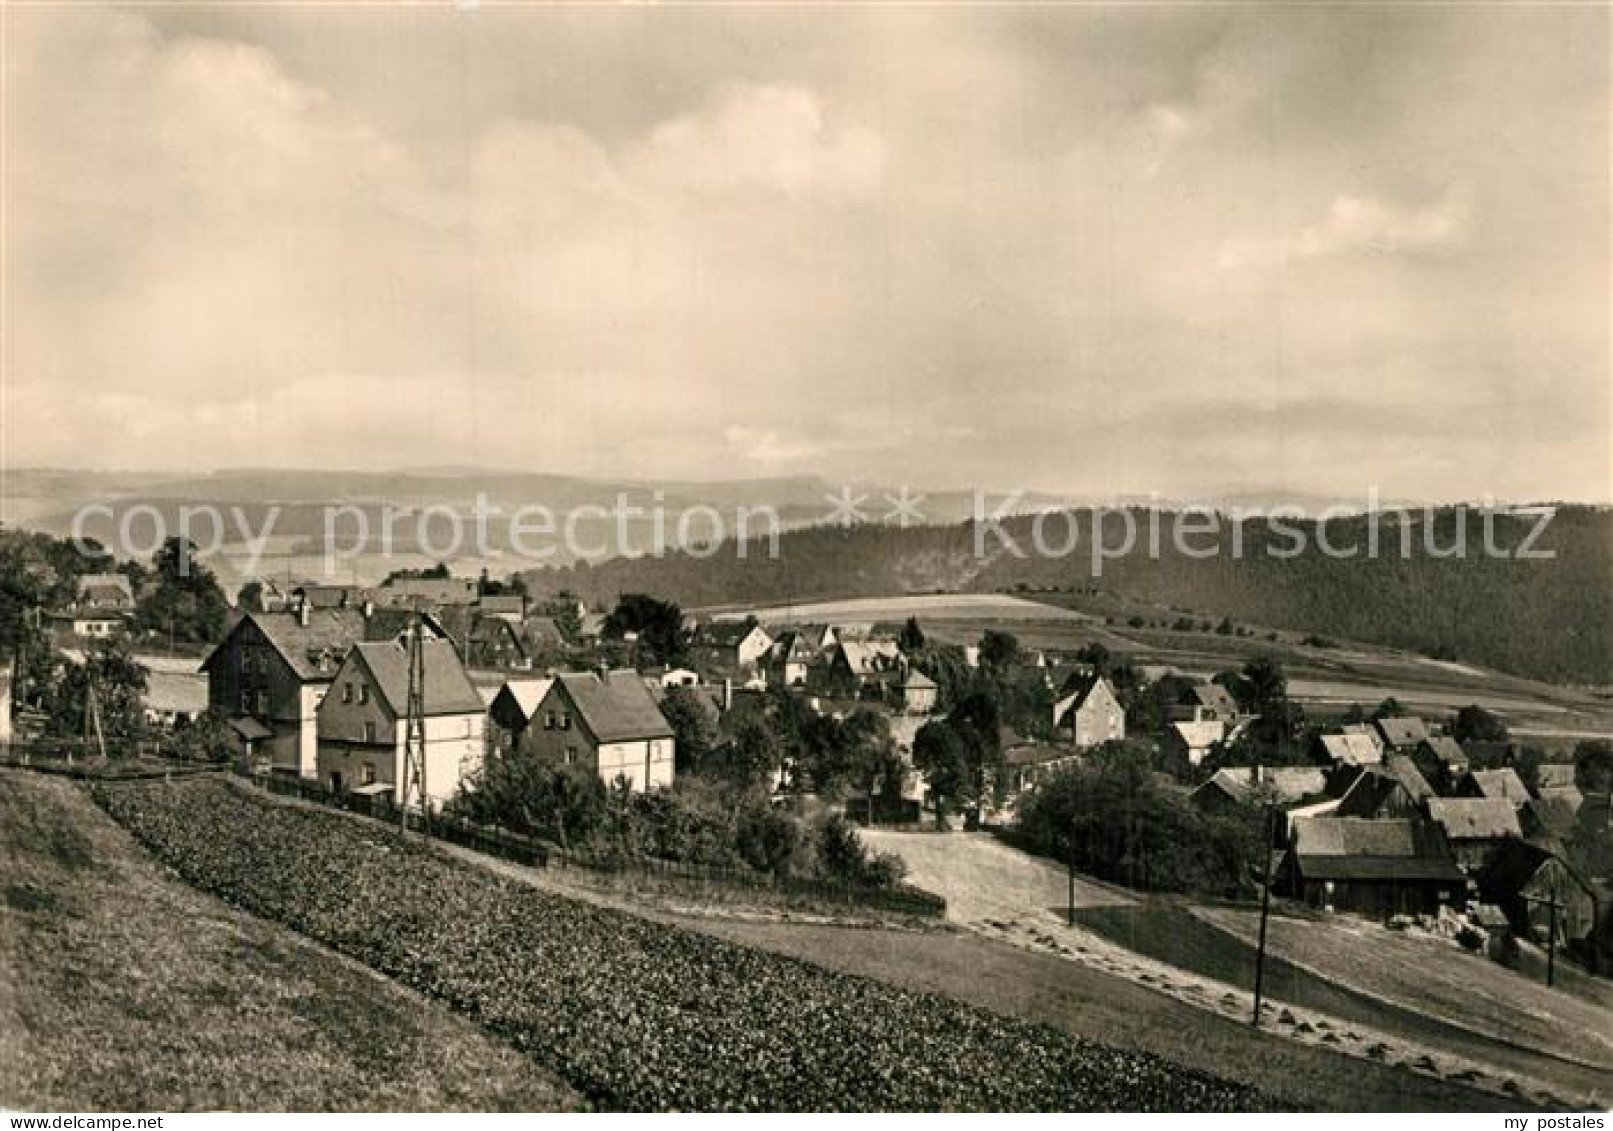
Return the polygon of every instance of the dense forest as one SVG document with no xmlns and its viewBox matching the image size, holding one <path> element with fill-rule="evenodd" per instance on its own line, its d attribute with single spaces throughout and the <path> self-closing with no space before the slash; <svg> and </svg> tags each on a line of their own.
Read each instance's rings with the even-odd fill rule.
<svg viewBox="0 0 1613 1131">
<path fill-rule="evenodd" d="M 1401 521 L 1389 514 L 1377 521 L 1377 553 L 1368 552 L 1372 519 L 1359 515 L 1331 520 L 1321 531 L 1333 548 L 1358 550 L 1352 557 L 1329 554 L 1318 543 L 1318 523 L 1225 517 L 1192 516 L 1193 536 L 1174 537 L 1181 514 L 1156 511 L 1158 553 L 1150 546 L 1150 512 L 1069 512 L 945 526 L 818 527 L 784 533 L 774 557 L 765 542 L 535 571 L 526 576 L 535 595 L 569 589 L 589 601 L 611 606 L 622 592 L 650 592 L 690 607 L 779 603 L 937 591 L 1096 588 L 1130 599 L 1159 602 L 1246 622 L 1414 650 L 1555 682 L 1605 685 L 1613 682 L 1613 511 L 1564 505 L 1535 537 L 1538 518 L 1449 507 Z M 1092 526 L 1096 514 L 1104 547 L 1121 547 L 1128 517 L 1137 532 L 1133 550 L 1094 563 Z M 1039 527 L 1044 553 L 1032 541 Z"/>
</svg>

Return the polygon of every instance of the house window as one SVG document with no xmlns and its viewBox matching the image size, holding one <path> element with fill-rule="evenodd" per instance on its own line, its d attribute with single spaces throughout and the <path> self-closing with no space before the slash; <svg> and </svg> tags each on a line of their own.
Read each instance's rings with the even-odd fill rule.
<svg viewBox="0 0 1613 1131">
<path fill-rule="evenodd" d="M 546 712 L 544 726 L 546 730 L 553 730 L 556 726 L 556 713 L 551 710 Z"/>
<path fill-rule="evenodd" d="M 374 721 L 365 721 L 363 725 L 363 740 L 367 743 L 373 743 L 376 739 L 376 729 Z"/>
<path fill-rule="evenodd" d="M 269 697 L 267 691 L 259 691 L 256 696 L 257 714 L 267 716 L 269 712 Z"/>
<path fill-rule="evenodd" d="M 560 718 L 560 728 L 563 730 L 569 730 L 571 727 L 571 717 L 569 712 L 562 712 Z"/>
<path fill-rule="evenodd" d="M 374 764 L 366 762 L 361 767 L 361 785 L 368 785 L 374 784 L 376 780 L 376 769 Z"/>
<path fill-rule="evenodd" d="M 353 684 L 350 682 L 344 682 L 342 696 L 343 703 L 349 703 L 353 702 Z"/>
<path fill-rule="evenodd" d="M 360 684 L 358 688 L 358 702 L 361 704 L 367 704 L 369 701 L 369 688 L 367 684 Z"/>
<path fill-rule="evenodd" d="M 249 690 L 243 690 L 241 693 L 241 711 L 244 715 L 253 713 L 253 703 L 254 705 L 253 693 Z"/>
<path fill-rule="evenodd" d="M 578 753 L 576 746 L 568 746 L 564 749 L 564 764 L 571 765 L 577 761 Z"/>
</svg>

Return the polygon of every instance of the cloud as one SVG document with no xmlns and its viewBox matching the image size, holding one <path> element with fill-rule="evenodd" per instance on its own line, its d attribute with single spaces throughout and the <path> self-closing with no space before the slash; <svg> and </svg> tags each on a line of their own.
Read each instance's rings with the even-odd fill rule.
<svg viewBox="0 0 1613 1131">
<path fill-rule="evenodd" d="M 1346 478 L 1324 453 L 1368 449 L 1384 479 L 1424 477 L 1438 495 L 1560 478 L 1562 494 L 1605 494 L 1609 478 L 1608 69 L 1605 10 L 856 8 L 828 20 L 795 8 L 334 9 L 19 7 L 7 19 L 4 440 L 10 465 L 96 462 L 154 466 L 494 463 L 574 472 L 702 477 L 821 465 L 868 480 L 999 484 L 1098 493 L 1191 493 L 1223 474 Z M 1383 443 L 1372 413 L 1398 412 L 1427 426 L 1418 442 Z M 1293 437 L 1308 406 L 1319 406 L 1330 428 Z"/>
<path fill-rule="evenodd" d="M 1291 236 L 1274 241 L 1229 240 L 1222 246 L 1219 263 L 1229 268 L 1279 264 L 1345 255 L 1414 256 L 1449 252 L 1465 245 L 1471 224 L 1471 206 L 1467 194 L 1452 187 L 1433 203 L 1419 207 L 1385 202 L 1369 196 L 1342 194 L 1335 196 L 1323 220 L 1305 226 Z"/>
<path fill-rule="evenodd" d="M 885 148 L 877 132 L 856 124 L 831 125 L 821 96 L 810 90 L 787 85 L 737 85 L 728 88 L 698 112 L 681 115 L 661 123 L 628 159 L 639 175 L 649 181 L 699 193 L 758 191 L 781 193 L 792 198 L 816 197 L 831 200 L 854 200 L 868 197 L 881 186 Z"/>
</svg>

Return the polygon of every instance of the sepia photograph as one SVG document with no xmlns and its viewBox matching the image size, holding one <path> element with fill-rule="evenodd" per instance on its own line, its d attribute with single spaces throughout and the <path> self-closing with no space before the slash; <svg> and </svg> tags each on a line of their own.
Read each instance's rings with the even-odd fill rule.
<svg viewBox="0 0 1613 1131">
<path fill-rule="evenodd" d="M 0 0 L 0 1113 L 9 1131 L 147 1131 L 239 1125 L 245 1112 L 351 1121 L 379 1112 L 428 1128 L 492 1113 L 1078 1113 L 1181 1123 L 1207 1113 L 1414 1113 L 1445 1129 L 1597 1131 L 1613 1107 L 1613 5 L 1543 2 L 280 0 Z"/>
</svg>

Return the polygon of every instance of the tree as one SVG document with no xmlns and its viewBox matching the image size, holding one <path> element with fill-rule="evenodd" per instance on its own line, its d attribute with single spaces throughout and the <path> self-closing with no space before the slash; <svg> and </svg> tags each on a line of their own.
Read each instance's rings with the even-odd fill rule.
<svg viewBox="0 0 1613 1131">
<path fill-rule="evenodd" d="M 1018 639 L 1011 634 L 994 629 L 985 631 L 981 639 L 979 647 L 979 661 L 982 668 L 990 676 L 997 677 L 1007 672 L 1019 656 L 1020 647 Z"/>
<path fill-rule="evenodd" d="M 716 724 L 697 692 L 690 688 L 678 686 L 668 689 L 660 708 L 674 734 L 675 774 L 682 775 L 692 772 L 706 761 L 717 739 Z"/>
<path fill-rule="evenodd" d="M 948 812 L 965 794 L 968 784 L 968 754 L 965 742 L 956 729 L 945 718 L 925 723 L 916 733 L 913 748 L 914 765 L 924 775 L 934 802 L 936 826 L 945 829 L 948 825 Z"/>
<path fill-rule="evenodd" d="M 1507 728 L 1501 719 L 1478 704 L 1470 704 L 1459 709 L 1451 721 L 1451 734 L 1460 743 L 1465 744 L 1472 740 L 1502 742 L 1508 741 L 1510 736 Z"/>
<path fill-rule="evenodd" d="M 82 664 L 67 663 L 59 680 L 47 695 L 47 732 L 61 737 L 99 739 L 120 746 L 145 735 L 143 699 L 147 684 L 147 670 L 134 660 L 125 640 L 109 640 L 92 645 Z"/>
<path fill-rule="evenodd" d="M 1110 675 L 1113 665 L 1111 651 L 1099 641 L 1092 641 L 1081 647 L 1076 653 L 1076 660 L 1092 669 L 1095 674 L 1102 676 Z"/>
<path fill-rule="evenodd" d="M 741 716 L 731 727 L 731 741 L 713 752 L 708 758 L 708 776 L 714 776 L 741 790 L 752 790 L 769 784 L 782 763 L 780 744 L 774 731 L 763 718 L 753 714 Z"/>
<path fill-rule="evenodd" d="M 683 652 L 682 613 L 678 605 L 657 599 L 645 594 L 623 594 L 615 608 L 606 618 L 604 630 L 607 635 L 619 639 L 630 633 L 636 634 L 642 663 L 673 665 L 680 660 Z"/>
<path fill-rule="evenodd" d="M 552 617 L 557 629 L 566 641 L 574 643 L 579 637 L 582 626 L 582 618 L 579 612 L 579 600 L 571 590 L 561 590 L 551 603 Z"/>
<path fill-rule="evenodd" d="M 897 643 L 903 653 L 910 656 L 924 647 L 926 638 L 915 616 L 909 617 L 904 624 L 898 636 Z"/>
<path fill-rule="evenodd" d="M 1391 696 L 1384 699 L 1374 710 L 1371 717 L 1375 721 L 1390 718 L 1399 718 L 1407 715 L 1407 710 L 1398 700 Z"/>
<path fill-rule="evenodd" d="M 223 763 L 231 760 L 237 751 L 238 741 L 225 713 L 209 709 L 193 720 L 180 722 L 176 725 L 171 738 L 173 752 L 179 758 L 190 761 Z"/>
<path fill-rule="evenodd" d="M 137 629 L 157 637 L 185 643 L 206 643 L 222 638 L 227 618 L 227 601 L 212 572 L 195 558 L 195 546 L 187 539 L 175 536 L 167 539 L 153 557 L 151 583 L 140 593 L 134 618 Z"/>
<path fill-rule="evenodd" d="M 1594 794 L 1605 794 L 1613 789 L 1613 740 L 1603 739 L 1592 739 L 1579 742 L 1574 750 L 1575 781 L 1582 792 L 1588 796 Z"/>
<path fill-rule="evenodd" d="M 247 581 L 243 584 L 238 592 L 236 600 L 236 607 L 242 611 L 255 613 L 264 612 L 263 595 L 264 589 L 261 581 L 254 578 Z"/>
<path fill-rule="evenodd" d="M 1286 706 L 1288 700 L 1286 675 L 1279 660 L 1267 655 L 1261 655 L 1252 659 L 1243 666 L 1241 674 L 1246 682 L 1245 690 L 1246 702 L 1240 701 L 1251 712 L 1263 715 L 1278 711 Z"/>
</svg>

